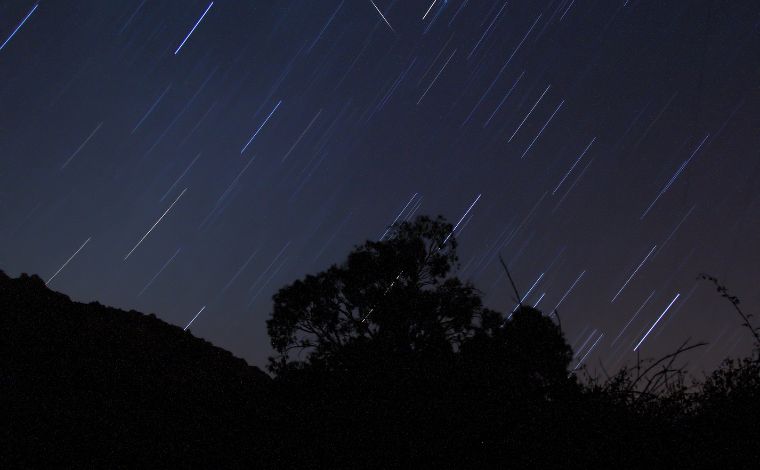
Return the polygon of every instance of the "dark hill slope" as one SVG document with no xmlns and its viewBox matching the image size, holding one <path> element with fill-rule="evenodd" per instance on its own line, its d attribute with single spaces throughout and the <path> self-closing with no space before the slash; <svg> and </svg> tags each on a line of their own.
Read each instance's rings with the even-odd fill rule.
<svg viewBox="0 0 760 470">
<path fill-rule="evenodd" d="M 98 303 L 81 304 L 48 289 L 39 277 L 23 275 L 13 280 L 0 271 L 0 395 L 2 399 L 2 461 L 20 466 L 131 467 L 161 468 L 183 466 L 218 468 L 240 467 L 270 462 L 275 443 L 266 430 L 271 424 L 272 410 L 276 408 L 269 393 L 271 379 L 260 370 L 222 349 L 149 315 L 102 306 Z"/>
</svg>

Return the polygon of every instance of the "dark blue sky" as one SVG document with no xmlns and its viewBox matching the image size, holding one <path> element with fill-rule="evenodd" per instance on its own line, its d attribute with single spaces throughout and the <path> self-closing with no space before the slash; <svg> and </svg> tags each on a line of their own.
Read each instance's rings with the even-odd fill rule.
<svg viewBox="0 0 760 470">
<path fill-rule="evenodd" d="M 72 298 L 153 313 L 183 328 L 205 306 L 189 329 L 259 366 L 270 352 L 265 326 L 274 292 L 283 285 L 342 260 L 354 244 L 380 237 L 389 223 L 422 214 L 443 214 L 458 227 L 462 276 L 483 290 L 488 306 L 504 310 L 514 306 L 496 254 L 507 259 L 527 302 L 548 310 L 558 305 L 564 328 L 581 361 L 613 368 L 635 357 L 633 349 L 660 317 L 639 350 L 646 356 L 670 351 L 688 337 L 712 343 L 689 358 L 695 370 L 712 368 L 724 355 L 747 353 L 751 342 L 732 309 L 697 274 L 707 271 L 724 281 L 752 313 L 760 308 L 760 9 L 758 1 L 502 1 L 480 0 L 172 1 L 5 1 L 0 8 L 0 270 L 35 273 Z"/>
</svg>

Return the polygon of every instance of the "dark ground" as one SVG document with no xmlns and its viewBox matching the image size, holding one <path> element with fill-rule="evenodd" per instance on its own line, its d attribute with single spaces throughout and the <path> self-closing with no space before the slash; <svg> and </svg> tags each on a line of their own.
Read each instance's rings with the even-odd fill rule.
<svg viewBox="0 0 760 470">
<path fill-rule="evenodd" d="M 758 363 L 752 360 L 724 370 L 687 399 L 677 393 L 655 399 L 632 399 L 625 386 L 580 384 L 575 378 L 547 383 L 532 381 L 530 372 L 505 365 L 506 375 L 482 362 L 446 364 L 378 356 L 342 373 L 323 373 L 317 368 L 286 374 L 276 380 L 231 354 L 151 315 L 71 301 L 67 296 L 48 290 L 39 277 L 22 275 L 14 280 L 0 273 L 0 355 L 2 363 L 2 459 L 4 468 L 112 468 L 119 467 L 272 468 L 318 467 L 327 468 L 405 467 L 474 468 L 484 466 L 559 467 L 616 465 L 625 468 L 655 468 L 669 465 L 678 468 L 748 468 L 760 461 L 758 450 Z M 543 320 L 534 310 L 515 314 L 516 327 Z"/>
</svg>

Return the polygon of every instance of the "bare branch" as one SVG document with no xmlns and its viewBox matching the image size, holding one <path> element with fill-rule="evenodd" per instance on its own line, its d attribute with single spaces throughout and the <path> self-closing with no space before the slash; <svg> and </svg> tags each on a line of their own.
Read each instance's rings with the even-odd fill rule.
<svg viewBox="0 0 760 470">
<path fill-rule="evenodd" d="M 716 277 L 703 273 L 698 276 L 698 279 L 707 280 L 713 283 L 721 296 L 729 300 L 744 322 L 743 325 L 749 329 L 755 340 L 756 345 L 760 346 L 760 335 L 757 329 L 752 326 L 749 319 L 751 315 L 748 315 L 743 312 L 739 306 L 740 301 L 737 296 L 730 295 L 727 289 L 724 285 L 720 284 Z"/>
<path fill-rule="evenodd" d="M 688 338 L 676 351 L 662 357 L 654 362 L 642 372 L 640 372 L 641 363 L 640 359 L 637 363 L 637 368 L 639 372 L 636 379 L 630 384 L 629 388 L 631 389 L 653 369 L 668 359 L 674 358 L 687 351 L 706 345 L 707 343 L 702 342 L 687 346 L 686 345 L 689 340 Z"/>
<path fill-rule="evenodd" d="M 516 299 L 518 303 L 520 308 L 522 308 L 522 297 L 519 293 L 515 283 L 510 273 L 508 268 L 500 253 L 499 258 L 501 264 L 505 271 L 513 289 L 516 295 L 517 299 Z"/>
</svg>

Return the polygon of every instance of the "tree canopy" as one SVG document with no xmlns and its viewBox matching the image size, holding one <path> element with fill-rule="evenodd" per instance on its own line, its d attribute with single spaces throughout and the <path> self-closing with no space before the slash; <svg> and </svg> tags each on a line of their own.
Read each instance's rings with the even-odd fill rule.
<svg viewBox="0 0 760 470">
<path fill-rule="evenodd" d="M 368 342 L 389 352 L 399 353 L 452 351 L 471 333 L 476 318 L 484 312 L 478 293 L 472 286 L 448 276 L 457 262 L 456 245 L 451 225 L 440 219 L 421 217 L 412 223 L 406 222 L 392 227 L 389 238 L 382 241 L 368 241 L 354 249 L 343 264 L 335 265 L 316 275 L 309 275 L 280 290 L 275 296 L 272 316 L 267 325 L 273 347 L 279 356 L 272 358 L 271 367 L 281 367 L 290 361 L 295 349 L 304 361 L 322 361 L 336 367 L 339 353 Z"/>
<path fill-rule="evenodd" d="M 527 424 L 538 406 L 550 397 L 555 397 L 575 383 L 566 370 L 573 356 L 558 325 L 535 309 L 521 306 L 510 316 L 483 306 L 480 292 L 471 284 L 456 277 L 458 262 L 453 227 L 441 218 L 422 217 L 393 226 L 384 240 L 366 242 L 354 248 L 344 262 L 285 286 L 274 297 L 272 316 L 266 323 L 276 355 L 270 358 L 270 370 L 276 373 L 283 398 L 293 404 L 293 417 L 308 429 L 319 428 L 326 441 L 313 447 L 317 449 L 340 441 L 362 457 L 380 448 L 395 449 L 401 462 L 440 462 L 470 454 L 474 446 L 502 447 L 506 424 L 518 420 Z M 450 449 L 433 456 L 433 449 Z M 389 464 L 387 456 L 376 457 Z"/>
<path fill-rule="evenodd" d="M 332 370 L 346 369 L 359 352 L 394 356 L 449 360 L 456 354 L 466 361 L 477 361 L 480 368 L 494 360 L 521 377 L 529 375 L 549 380 L 565 377 L 572 355 L 558 327 L 549 319 L 536 310 L 522 306 L 508 321 L 505 315 L 483 306 L 480 293 L 473 285 L 454 276 L 458 264 L 457 245 L 452 226 L 440 217 L 433 219 L 422 216 L 411 222 L 393 225 L 386 240 L 368 241 L 352 250 L 345 262 L 286 286 L 275 295 L 272 315 L 267 326 L 276 355 L 270 359 L 270 368 L 275 372 L 290 368 L 318 364 Z"/>
</svg>

